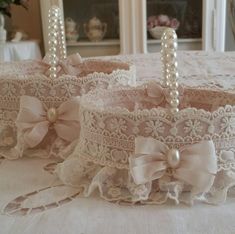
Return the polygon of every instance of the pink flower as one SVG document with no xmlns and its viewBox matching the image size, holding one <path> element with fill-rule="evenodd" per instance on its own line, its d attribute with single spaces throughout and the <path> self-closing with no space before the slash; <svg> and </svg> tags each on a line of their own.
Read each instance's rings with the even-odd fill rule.
<svg viewBox="0 0 235 234">
<path fill-rule="evenodd" d="M 148 22 L 152 22 L 158 17 L 156 16 L 149 16 L 148 18 Z"/>
<path fill-rule="evenodd" d="M 170 26 L 171 22 L 169 17 L 166 15 L 161 14 L 163 15 L 158 15 L 158 19 L 157 17 L 159 25 L 160 26 Z"/>
<path fill-rule="evenodd" d="M 166 15 L 162 14 L 161 15 L 155 16 L 156 15 L 150 16 L 148 17 L 147 22 L 147 26 L 148 30 L 149 30 L 157 26 L 171 27 L 172 28 L 176 30 L 177 30 L 180 25 L 180 23 L 176 18 L 172 18 Z"/>
<path fill-rule="evenodd" d="M 156 27 L 154 26 L 158 26 L 158 21 L 157 16 L 150 16 L 149 18 L 148 16 L 147 23 L 147 28 L 150 29 Z"/>
<path fill-rule="evenodd" d="M 175 18 L 173 18 L 170 23 L 170 27 L 176 30 L 176 28 L 177 30 L 180 25 L 180 22 Z"/>
</svg>

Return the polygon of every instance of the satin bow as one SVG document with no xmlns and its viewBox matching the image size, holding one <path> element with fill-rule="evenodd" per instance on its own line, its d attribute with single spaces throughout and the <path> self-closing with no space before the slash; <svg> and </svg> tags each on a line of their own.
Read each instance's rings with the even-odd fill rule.
<svg viewBox="0 0 235 234">
<path fill-rule="evenodd" d="M 76 68 L 74 67 L 82 63 L 82 59 L 80 55 L 77 53 L 69 56 L 65 59 L 63 60 L 59 60 L 58 63 L 57 67 L 57 71 L 59 75 L 65 74 L 74 75 L 78 75 L 80 71 Z M 43 58 L 43 62 L 49 65 L 49 56 L 48 54 Z"/>
<path fill-rule="evenodd" d="M 150 81 L 147 85 L 147 90 L 146 88 L 148 99 L 147 101 L 152 103 L 155 105 L 159 105 L 163 103 L 164 101 L 164 100 L 168 103 L 170 103 L 171 98 L 170 97 L 170 92 L 168 88 L 164 88 L 159 84 L 153 81 Z M 179 96 L 180 100 L 182 100 L 183 94 L 184 91 L 182 86 L 179 86 L 178 91 L 179 89 Z"/>
<path fill-rule="evenodd" d="M 72 99 L 61 104 L 57 109 L 51 107 L 48 111 L 43 104 L 38 98 L 27 96 L 22 96 L 20 100 L 20 108 L 19 113 L 17 117 L 16 124 L 19 130 L 23 133 L 23 137 L 25 142 L 28 146 L 32 148 L 38 145 L 44 138 L 48 132 L 49 126 L 53 126 L 58 136 L 67 141 L 71 142 L 79 137 L 80 126 L 78 121 L 79 109 L 79 97 L 72 98 Z M 48 116 L 50 110 L 54 116 L 51 116 L 53 123 Z"/>
<path fill-rule="evenodd" d="M 174 180 L 177 180 L 192 186 L 191 192 L 194 194 L 200 194 L 198 193 L 208 192 L 213 184 L 215 176 L 217 172 L 217 159 L 214 145 L 213 141 L 202 141 L 196 144 L 185 146 L 179 149 L 180 160 L 178 166 L 172 170 L 172 176 Z M 170 168 L 170 164 L 168 160 L 168 154 L 170 150 L 167 145 L 163 143 L 152 138 L 137 137 L 135 143 L 135 154 L 129 159 L 130 171 L 135 183 L 138 184 L 143 184 L 158 179 L 162 178 L 166 173 L 167 169 Z"/>
</svg>

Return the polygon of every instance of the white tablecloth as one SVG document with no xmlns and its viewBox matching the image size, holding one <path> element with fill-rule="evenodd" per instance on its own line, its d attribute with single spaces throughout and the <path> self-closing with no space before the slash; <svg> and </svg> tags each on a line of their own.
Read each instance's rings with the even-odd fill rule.
<svg viewBox="0 0 235 234">
<path fill-rule="evenodd" d="M 78 197 L 79 192 L 74 188 L 60 186 L 60 182 L 52 172 L 56 163 L 55 159 L 32 159 L 25 158 L 15 161 L 0 160 L 0 205 L 1 209 L 0 222 L 0 234 L 95 234 L 185 234 L 235 234 L 235 191 L 231 191 L 229 199 L 226 204 L 215 206 L 204 204 L 196 204 L 192 207 L 181 205 L 176 206 L 172 203 L 159 206 L 155 205 L 143 206 L 131 206 L 112 204 L 95 197 L 91 198 L 86 198 Z M 207 79 L 207 84 L 216 85 L 216 79 L 219 83 L 219 88 L 234 90 L 235 84 L 235 53 L 209 55 L 204 53 L 191 53 L 188 52 L 180 54 L 180 58 L 179 65 L 181 74 L 187 77 L 181 81 L 193 86 L 199 83 L 203 85 L 203 81 Z M 159 55 L 154 54 L 150 55 L 125 56 L 121 59 L 134 61 L 137 65 L 137 75 L 139 81 L 160 78 L 161 74 Z"/>
<path fill-rule="evenodd" d="M 62 205 L 58 201 L 72 196 L 77 193 L 76 189 L 65 187 L 54 187 L 55 185 L 60 184 L 54 176 L 44 169 L 47 164 L 50 169 L 50 164 L 55 161 L 46 159 L 24 159 L 13 162 L 5 161 L 2 162 L 0 173 L 0 205 L 3 209 L 4 214 L 0 216 L 0 234 L 19 234 L 123 234 L 208 234 L 235 234 L 235 198 L 229 200 L 226 204 L 218 206 L 214 206 L 203 204 L 197 204 L 192 207 L 181 205 L 177 206 L 171 203 L 167 205 L 157 206 L 128 206 L 109 203 L 97 198 L 76 198 L 69 200 Z M 57 201 L 57 208 L 50 208 L 46 211 L 35 210 L 35 214 L 31 214 L 27 216 L 20 216 L 24 214 L 24 210 L 20 212 L 20 209 L 26 207 L 39 207 L 43 204 L 55 202 Z M 5 205 L 19 196 L 16 207 L 12 202 L 11 208 L 15 206 L 17 209 L 8 210 L 9 216 L 5 216 L 8 211 L 4 210 Z M 49 188 L 38 193 L 37 191 L 43 188 Z M 36 191 L 34 195 L 24 195 Z"/>
<path fill-rule="evenodd" d="M 37 41 L 23 41 L 19 42 L 7 42 L 3 44 L 0 43 L 0 61 L 6 61 L 4 62 L 15 61 L 25 60 L 34 59 L 40 59 L 42 58 L 39 46 Z"/>
</svg>

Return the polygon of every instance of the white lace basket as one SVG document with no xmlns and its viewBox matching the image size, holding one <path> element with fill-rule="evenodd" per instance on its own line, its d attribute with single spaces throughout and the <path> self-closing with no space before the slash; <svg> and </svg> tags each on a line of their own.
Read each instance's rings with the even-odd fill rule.
<svg viewBox="0 0 235 234">
<path fill-rule="evenodd" d="M 120 84 L 135 84 L 135 69 L 134 65 L 122 62 L 117 60 L 111 61 L 106 61 L 95 59 L 87 59 L 82 61 L 80 55 L 76 54 L 66 57 L 64 30 L 59 7 L 53 6 L 49 13 L 49 53 L 43 61 L 28 61 L 5 63 L 0 64 L 1 75 L 0 78 L 0 156 L 10 159 L 18 158 L 25 154 L 31 156 L 46 157 L 57 156 L 64 158 L 70 153 L 79 135 L 80 127 L 78 119 L 79 101 L 79 97 L 87 92 L 96 88 L 107 88 Z"/>
<path fill-rule="evenodd" d="M 100 196 L 109 201 L 118 201 L 162 204 L 172 198 L 177 204 L 181 201 L 191 204 L 196 200 L 200 200 L 210 203 L 220 203 L 226 200 L 228 191 L 235 183 L 235 94 L 211 89 L 182 88 L 177 81 L 178 76 L 176 56 L 177 37 L 173 29 L 167 29 L 164 33 L 162 39 L 162 58 L 164 69 L 164 83 L 160 84 L 153 82 L 134 88 L 130 87 L 122 88 L 121 87 L 101 92 L 97 90 L 82 97 L 80 108 L 80 119 L 81 123 L 80 142 L 71 156 L 57 167 L 56 171 L 60 178 L 65 184 L 84 188 L 84 196 L 89 196 L 94 190 L 98 189 Z"/>
</svg>

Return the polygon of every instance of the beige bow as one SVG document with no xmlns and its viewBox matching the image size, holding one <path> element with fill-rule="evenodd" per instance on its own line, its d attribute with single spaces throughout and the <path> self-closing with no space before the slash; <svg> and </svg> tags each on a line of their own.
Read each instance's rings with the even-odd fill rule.
<svg viewBox="0 0 235 234">
<path fill-rule="evenodd" d="M 172 168 L 172 177 L 176 180 L 180 181 L 192 186 L 192 193 L 196 195 L 197 194 L 209 191 L 214 181 L 215 175 L 217 172 L 217 158 L 213 141 L 202 141 L 196 144 L 185 146 L 179 149 L 169 149 L 168 146 L 163 143 L 152 138 L 137 137 L 135 143 L 135 153 L 129 160 L 130 172 L 136 184 L 143 184 L 160 178 L 164 176 L 168 168 Z"/>
<path fill-rule="evenodd" d="M 74 98 L 61 104 L 57 109 L 55 108 L 46 109 L 43 104 L 40 100 L 34 97 L 26 96 L 22 96 L 20 100 L 20 108 L 18 116 L 16 122 L 17 127 L 23 134 L 24 141 L 28 146 L 32 148 L 38 145 L 44 138 L 48 132 L 49 126 L 53 126 L 58 136 L 67 141 L 71 142 L 79 137 L 80 125 L 78 120 L 79 110 L 79 97 Z"/>
<path fill-rule="evenodd" d="M 156 82 L 154 81 L 150 81 L 147 85 L 146 89 L 148 98 L 147 99 L 146 101 L 151 103 L 155 105 L 161 105 L 164 101 L 164 100 L 168 103 L 170 103 L 171 98 L 170 97 L 170 92 L 168 88 L 164 88 Z M 179 99 L 182 100 L 184 91 L 182 86 L 179 86 L 178 91 L 179 89 Z"/>
<path fill-rule="evenodd" d="M 72 55 L 71 55 L 66 58 L 66 59 L 58 61 L 57 70 L 58 75 L 67 74 L 76 76 L 77 75 L 81 72 L 76 66 L 82 63 L 82 59 L 80 55 L 77 53 Z M 43 62 L 49 65 L 49 55 L 47 55 L 43 58 Z M 47 71 L 46 73 L 48 76 L 49 72 L 49 71 Z"/>
</svg>

